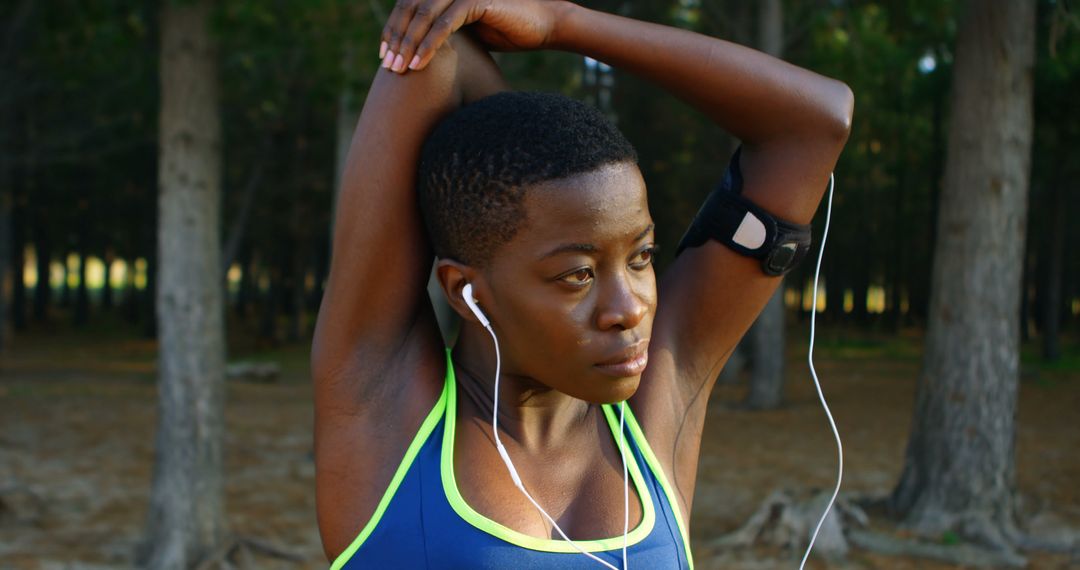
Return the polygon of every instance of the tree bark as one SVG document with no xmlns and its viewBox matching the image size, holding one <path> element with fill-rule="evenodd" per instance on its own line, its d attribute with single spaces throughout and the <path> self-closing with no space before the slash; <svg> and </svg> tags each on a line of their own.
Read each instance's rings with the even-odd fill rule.
<svg viewBox="0 0 1080 570">
<path fill-rule="evenodd" d="M 192 567 L 222 541 L 225 528 L 222 455 L 225 357 L 220 225 L 221 166 L 221 124 L 215 47 L 208 30 L 209 0 L 189 3 L 164 3 L 162 9 L 160 152 L 159 169 L 159 211 L 156 303 L 159 327 L 159 413 L 153 478 L 145 541 L 138 558 L 141 566 L 154 569 L 179 570 Z"/>
<path fill-rule="evenodd" d="M 752 409 L 774 409 L 781 404 L 783 393 L 785 340 L 784 335 L 784 322 L 783 283 L 781 283 L 751 328 L 748 335 L 752 363 L 749 389 L 744 405 Z M 759 40 L 763 51 L 777 57 L 781 57 L 783 48 L 783 30 L 782 5 L 780 0 L 766 0 L 760 4 L 759 23 Z"/>
<path fill-rule="evenodd" d="M 774 409 L 780 406 L 783 396 L 784 364 L 784 350 L 785 346 L 783 289 L 781 286 L 772 296 L 750 330 L 752 367 L 748 393 L 745 402 L 746 407 L 752 409 Z"/>
<path fill-rule="evenodd" d="M 1015 422 L 1019 373 L 1019 309 L 1032 135 L 1032 71 L 1034 59 L 1034 3 L 1005 0 L 968 1 L 958 34 L 944 185 L 942 190 L 933 265 L 928 334 L 904 470 L 891 498 L 891 506 L 913 530 L 929 536 L 951 530 L 970 540 L 1009 551 L 1015 542 Z"/>
</svg>

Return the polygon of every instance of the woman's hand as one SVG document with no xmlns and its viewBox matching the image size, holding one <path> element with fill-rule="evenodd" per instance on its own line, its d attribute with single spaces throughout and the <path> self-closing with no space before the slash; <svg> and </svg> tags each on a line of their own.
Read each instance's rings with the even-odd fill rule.
<svg viewBox="0 0 1080 570">
<path fill-rule="evenodd" d="M 555 27 L 559 12 L 565 3 L 561 0 L 398 0 L 383 30 L 380 51 L 383 67 L 399 73 L 424 69 L 438 49 L 454 31 L 469 24 L 470 31 L 486 48 L 496 51 L 512 51 L 538 49 L 546 46 Z"/>
</svg>

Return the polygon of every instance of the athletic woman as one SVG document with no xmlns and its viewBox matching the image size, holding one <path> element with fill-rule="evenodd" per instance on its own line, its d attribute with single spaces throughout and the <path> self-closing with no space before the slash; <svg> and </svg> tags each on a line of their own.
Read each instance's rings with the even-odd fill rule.
<svg viewBox="0 0 1080 570">
<path fill-rule="evenodd" d="M 593 11 L 561 0 L 398 0 L 382 34 L 382 66 L 369 91 L 349 153 L 337 209 L 331 271 L 313 342 L 318 521 L 325 550 L 335 568 L 534 568 L 623 567 L 628 562 L 642 568 L 692 568 L 688 533 L 706 405 L 719 370 L 778 284 L 791 255 L 760 259 L 712 234 L 705 219 L 658 283 L 653 270 L 654 228 L 634 150 L 597 111 L 557 95 L 509 93 L 488 51 L 556 49 L 587 56 L 646 78 L 689 103 L 743 142 L 719 191 L 740 194 L 762 218 L 793 228 L 811 221 L 849 131 L 854 98 L 846 85 L 746 48 L 695 33 Z M 434 263 L 438 284 L 463 323 L 451 351 L 445 348 L 425 286 Z M 501 441 L 528 496 L 518 488 L 495 442 Z M 716 209 L 711 197 L 698 219 Z M 625 400 L 625 429 L 618 419 Z"/>
</svg>

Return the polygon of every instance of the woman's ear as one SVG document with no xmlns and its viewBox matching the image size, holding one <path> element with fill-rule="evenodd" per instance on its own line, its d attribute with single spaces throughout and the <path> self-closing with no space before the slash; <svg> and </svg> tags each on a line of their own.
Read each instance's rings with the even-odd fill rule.
<svg viewBox="0 0 1080 570">
<path fill-rule="evenodd" d="M 481 294 L 477 291 L 485 288 L 481 282 L 482 278 L 479 271 L 469 266 L 450 259 L 439 259 L 436 263 L 436 277 L 452 309 L 465 320 L 479 324 L 479 321 L 464 301 L 463 292 L 465 285 L 472 283 L 472 296 L 478 300 Z"/>
</svg>

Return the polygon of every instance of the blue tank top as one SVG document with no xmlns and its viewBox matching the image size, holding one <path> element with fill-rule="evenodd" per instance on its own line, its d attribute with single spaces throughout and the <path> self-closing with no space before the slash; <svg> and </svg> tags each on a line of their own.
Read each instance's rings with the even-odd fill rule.
<svg viewBox="0 0 1080 570">
<path fill-rule="evenodd" d="M 523 568 L 568 569 L 603 567 L 577 551 L 563 540 L 539 539 L 510 529 L 474 511 L 461 497 L 455 480 L 453 447 L 456 419 L 456 382 L 450 355 L 447 350 L 447 372 L 442 395 L 420 427 L 369 522 L 344 552 L 333 562 L 332 570 L 368 568 L 512 569 Z M 642 522 L 628 534 L 627 564 L 639 568 L 693 570 L 688 537 L 672 490 L 628 406 L 625 419 L 629 475 L 642 504 Z M 579 547 L 621 569 L 623 539 L 621 535 L 607 539 L 574 541 Z M 618 447 L 618 415 L 609 404 L 601 407 Z"/>
</svg>

